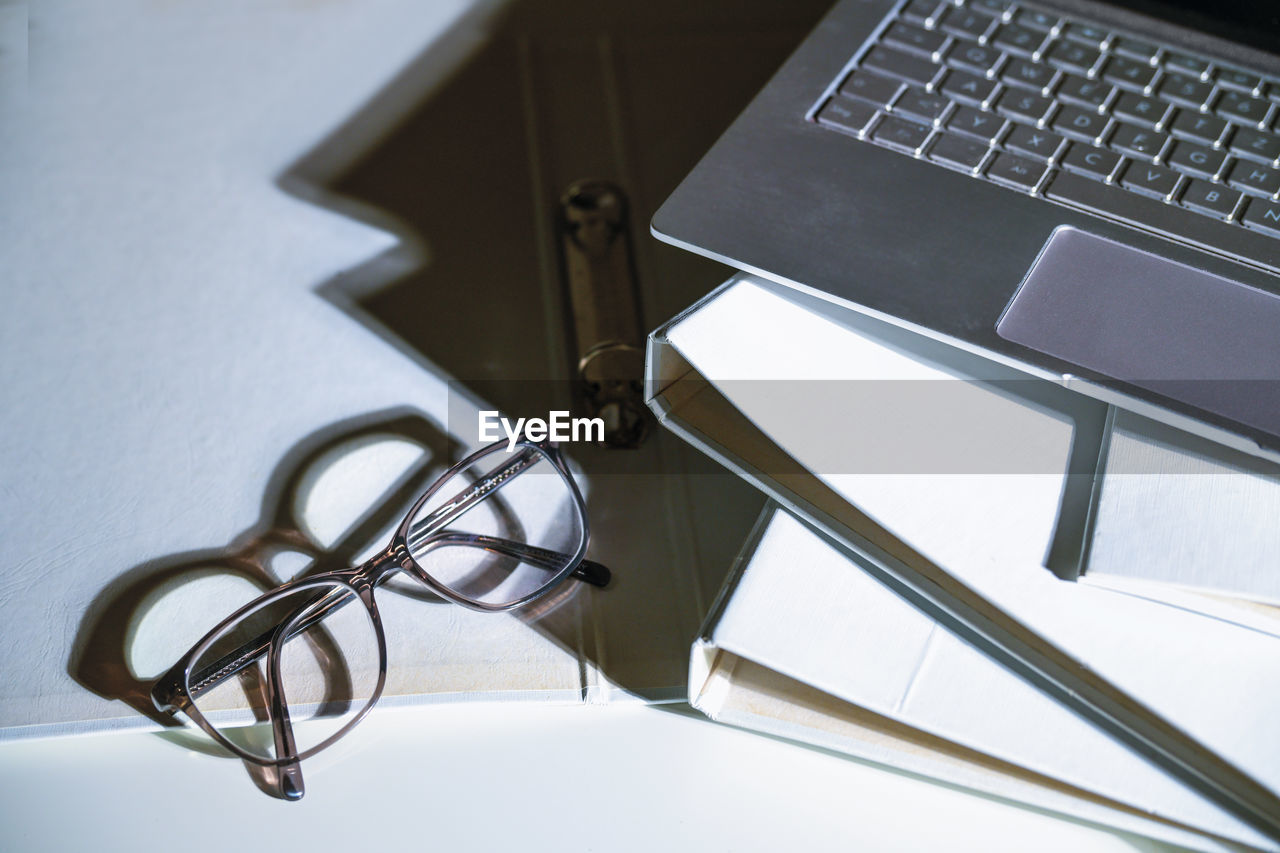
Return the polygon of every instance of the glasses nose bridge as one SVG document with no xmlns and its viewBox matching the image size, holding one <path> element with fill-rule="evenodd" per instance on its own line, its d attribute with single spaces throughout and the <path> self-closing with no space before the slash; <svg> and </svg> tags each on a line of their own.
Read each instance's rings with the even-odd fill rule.
<svg viewBox="0 0 1280 853">
<path fill-rule="evenodd" d="M 349 581 L 359 592 L 365 587 L 374 588 L 393 574 L 400 571 L 409 571 L 411 567 L 411 559 L 407 550 L 403 543 L 396 541 L 371 558 L 358 568 Z"/>
</svg>

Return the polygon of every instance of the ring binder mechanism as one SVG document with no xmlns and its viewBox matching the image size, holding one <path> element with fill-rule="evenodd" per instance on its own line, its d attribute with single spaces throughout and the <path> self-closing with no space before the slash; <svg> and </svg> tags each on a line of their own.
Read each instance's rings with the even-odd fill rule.
<svg viewBox="0 0 1280 853">
<path fill-rule="evenodd" d="M 615 448 L 637 448 L 650 433 L 654 420 L 643 399 L 644 331 L 632 257 L 627 199 L 619 187 L 607 181 L 585 180 L 572 183 L 561 198 L 558 220 L 563 274 L 573 322 L 577 405 L 587 417 L 601 417 L 604 422 L 604 446 Z"/>
</svg>

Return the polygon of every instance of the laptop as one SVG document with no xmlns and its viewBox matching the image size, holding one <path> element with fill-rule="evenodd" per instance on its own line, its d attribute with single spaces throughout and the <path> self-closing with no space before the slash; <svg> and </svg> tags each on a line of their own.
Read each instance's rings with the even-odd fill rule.
<svg viewBox="0 0 1280 853">
<path fill-rule="evenodd" d="M 651 226 L 658 238 L 886 320 L 1247 451 L 1280 460 L 1280 5 L 1272 0 L 1035 0 L 840 0 L 659 210 Z"/>
</svg>

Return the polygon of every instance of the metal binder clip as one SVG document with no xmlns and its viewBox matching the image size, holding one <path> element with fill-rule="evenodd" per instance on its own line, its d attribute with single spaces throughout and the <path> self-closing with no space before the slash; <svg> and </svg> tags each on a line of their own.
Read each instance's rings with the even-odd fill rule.
<svg viewBox="0 0 1280 853">
<path fill-rule="evenodd" d="M 643 400 L 644 332 L 631 252 L 627 200 L 618 186 L 598 179 L 574 182 L 561 197 L 559 223 L 562 265 L 574 326 L 578 402 L 588 417 L 601 417 L 604 422 L 604 446 L 616 448 L 637 448 L 651 431 L 653 419 Z"/>
</svg>

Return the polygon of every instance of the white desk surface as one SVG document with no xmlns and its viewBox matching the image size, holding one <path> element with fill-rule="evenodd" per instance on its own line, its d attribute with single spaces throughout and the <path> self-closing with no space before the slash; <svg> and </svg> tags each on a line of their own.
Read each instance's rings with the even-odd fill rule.
<svg viewBox="0 0 1280 853">
<path fill-rule="evenodd" d="M 9 310 L 0 313 L 0 339 L 11 347 L 0 367 L 5 469 L 2 551 L 9 577 L 0 586 L 0 657 L 9 678 L 35 654 L 44 664 L 17 691 L 43 714 L 66 687 L 66 642 L 83 613 L 29 609 L 31 582 L 136 563 L 138 530 L 149 530 L 151 554 L 222 544 L 253 521 L 255 508 L 225 498 L 261 481 L 259 458 L 273 459 L 306 431 L 342 415 L 401 403 L 408 388 L 423 406 L 443 399 L 442 383 L 391 352 L 354 366 L 332 356 L 363 332 L 313 297 L 312 286 L 393 246 L 392 236 L 287 198 L 272 181 L 318 139 L 338 125 L 468 9 L 463 1 L 149 3 L 109 4 L 43 3 L 31 10 L 28 87 L 8 78 L 0 98 L 0 220 Z M 275 801 L 256 791 L 239 762 L 202 755 L 155 734 L 122 733 L 0 742 L 0 850 L 225 849 L 228 845 L 288 849 L 598 849 L 1134 850 L 1153 847 L 858 763 L 654 708 L 497 704 L 378 709 L 350 738 L 305 765 L 309 794 L 300 804 Z M 178 456 L 127 426 L 140 410 L 191 438 Z M 191 387 L 165 384 L 168 366 L 205 379 L 198 389 L 217 422 L 172 403 Z M 6 69 L 27 50 L 21 3 L 3 5 Z M 247 413 L 270 428 L 250 445 L 217 444 Z M 230 377 L 215 370 L 222 348 L 251 348 L 250 370 Z M 325 391 L 296 406 L 285 393 L 298 378 L 327 378 Z M 231 482 L 220 498 L 192 503 L 189 483 L 195 477 Z M 305 336 L 305 362 L 274 346 L 281 332 Z M 246 322 L 220 332 L 208 319 L 238 305 Z"/>
<path fill-rule="evenodd" d="M 343 742 L 303 764 L 308 794 L 296 804 L 272 799 L 256 790 L 239 761 L 194 754 L 159 735 L 138 732 L 0 743 L 0 848 L 7 850 L 138 850 L 153 844 L 188 851 L 256 850 L 540 850 L 555 851 L 744 850 L 1113 851 L 1123 853 L 1166 849 L 1145 840 L 1124 838 L 691 716 L 642 705 L 566 706 L 496 703 L 378 709 Z"/>
</svg>

